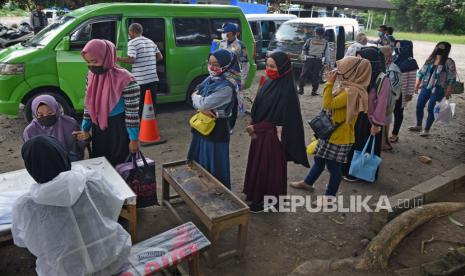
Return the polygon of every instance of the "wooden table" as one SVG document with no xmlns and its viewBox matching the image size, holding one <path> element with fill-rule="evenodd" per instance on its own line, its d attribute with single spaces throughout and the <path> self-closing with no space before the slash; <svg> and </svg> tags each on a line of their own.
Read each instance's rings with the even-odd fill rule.
<svg viewBox="0 0 465 276">
<path fill-rule="evenodd" d="M 180 161 L 175 163 L 164 164 L 162 169 L 163 183 L 162 187 L 163 199 L 163 204 L 169 208 L 179 222 L 182 223 L 183 221 L 173 206 L 171 201 L 176 198 L 182 198 L 190 208 L 207 228 L 209 232 L 209 237 L 212 244 L 210 249 L 206 254 L 210 267 L 226 259 L 235 256 L 241 258 L 244 256 L 246 244 L 249 215 L 249 207 L 216 179 L 207 171 L 194 161 Z M 237 241 L 234 250 L 220 253 L 219 248 L 219 244 L 220 232 L 236 226 L 238 227 Z M 176 191 L 177 196 L 170 196 L 170 186 Z"/>
<path fill-rule="evenodd" d="M 136 227 L 137 223 L 136 202 L 136 196 L 130 188 L 108 161 L 105 157 L 100 157 L 91 159 L 74 162 L 73 161 L 72 166 L 79 165 L 101 172 L 102 174 L 115 189 L 117 192 L 118 197 L 124 200 L 124 205 L 121 211 L 120 216 L 129 221 L 129 232 L 134 243 L 136 240 Z M 29 191 L 31 185 L 35 182 L 26 169 L 23 169 L 6 173 L 0 174 L 0 192 L 13 191 L 19 191 L 24 190 L 25 192 Z M 11 224 L 0 225 L 0 242 L 12 239 L 11 238 Z"/>
</svg>

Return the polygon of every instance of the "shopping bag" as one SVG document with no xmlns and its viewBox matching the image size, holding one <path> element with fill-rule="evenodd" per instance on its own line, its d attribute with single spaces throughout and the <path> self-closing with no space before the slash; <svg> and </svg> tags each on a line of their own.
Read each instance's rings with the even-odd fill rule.
<svg viewBox="0 0 465 276">
<path fill-rule="evenodd" d="M 118 172 L 137 196 L 137 208 L 142 208 L 155 205 L 158 205 L 156 186 L 155 164 L 154 160 L 146 159 L 140 150 L 137 154 L 130 154 L 125 162 L 116 166 Z"/>
<path fill-rule="evenodd" d="M 446 98 L 443 98 L 440 103 L 436 103 L 434 110 L 434 115 L 435 119 L 437 122 L 448 123 L 452 120 L 455 110 L 455 105 L 454 103 L 450 103 Z"/>
<path fill-rule="evenodd" d="M 307 150 L 307 154 L 312 155 L 314 155 L 315 154 L 318 143 L 318 139 L 314 136 L 313 135 L 311 142 L 307 147 L 306 152 Z"/>
<path fill-rule="evenodd" d="M 370 135 L 362 151 L 355 151 L 351 164 L 349 172 L 350 175 L 363 180 L 370 182 L 374 182 L 375 180 L 376 173 L 380 164 L 382 159 L 374 154 L 375 136 Z M 366 151 L 371 139 L 372 141 L 371 154 Z"/>
</svg>

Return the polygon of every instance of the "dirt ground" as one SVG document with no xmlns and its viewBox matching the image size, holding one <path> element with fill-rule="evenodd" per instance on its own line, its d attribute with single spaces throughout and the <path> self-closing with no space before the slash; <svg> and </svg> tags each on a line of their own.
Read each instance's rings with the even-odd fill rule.
<svg viewBox="0 0 465 276">
<path fill-rule="evenodd" d="M 340 258 L 358 255 L 364 250 L 360 241 L 368 235 L 367 231 L 368 213 L 315 213 L 310 213 L 301 208 L 294 213 L 264 213 L 251 215 L 248 234 L 247 252 L 243 260 L 229 260 L 211 269 L 202 264 L 202 275 L 285 275 L 309 258 L 321 259 Z M 342 182 L 339 191 L 340 195 L 373 195 L 375 201 L 381 195 L 393 195 L 465 162 L 465 95 L 457 95 L 451 100 L 457 104 L 455 119 L 448 125 L 434 124 L 430 138 L 422 138 L 407 131 L 407 127 L 415 123 L 415 98 L 405 111 L 405 118 L 398 143 L 394 145 L 395 151 L 381 155 L 383 159 L 379 180 L 374 184 L 348 183 Z M 424 262 L 432 260 L 457 245 L 446 243 L 434 243 L 427 247 L 426 254 L 420 254 L 419 244 L 433 235 L 438 238 L 464 242 L 464 229 L 457 227 L 445 217 L 426 224 L 407 237 L 397 249 L 391 260 L 389 271 L 367 273 L 343 272 L 335 275 L 393 275 L 395 270 L 419 265 Z M 144 154 L 156 160 L 158 182 L 161 189 L 161 164 L 178 160 L 185 159 L 190 141 L 190 130 L 187 121 L 194 112 L 184 104 L 167 104 L 159 108 L 158 121 L 162 137 L 168 140 L 167 144 L 143 148 Z M 20 152 L 22 143 L 21 134 L 25 125 L 21 118 L 10 118 L 0 115 L 0 173 L 23 168 Z M 249 140 L 248 135 L 243 131 L 249 120 L 247 115 L 241 113 L 231 140 L 230 151 L 233 193 L 243 198 L 242 188 L 247 160 Z M 165 207 L 152 207 L 138 210 L 138 240 L 142 240 L 177 226 L 177 222 Z M 0 249 L 0 275 L 34 275 L 34 260 L 26 250 L 17 248 L 10 244 L 4 244 Z M 310 119 L 319 112 L 322 97 L 310 97 L 307 86 L 306 94 L 301 97 L 301 107 L 304 120 Z M 451 56 L 456 62 L 461 79 L 465 80 L 465 45 L 453 45 Z M 434 47 L 433 43 L 415 42 L 415 56 L 420 66 Z M 306 174 L 308 169 L 289 163 L 288 168 L 289 181 L 301 180 Z M 317 194 L 323 194 L 329 175 L 325 172 L 316 184 Z M 235 240 L 234 231 L 229 231 L 221 238 L 225 248 L 231 245 Z M 194 221 L 197 225 L 201 225 L 192 213 L 185 207 L 180 207 L 182 218 Z M 452 195 L 445 195 L 444 200 L 465 200 L 465 191 Z M 417 157 L 424 154 L 433 158 L 432 164 L 426 165 L 419 162 Z M 253 99 L 259 77 L 264 73 L 260 71 L 253 86 L 248 93 Z M 453 215 L 455 219 L 465 224 L 465 211 Z M 292 195 L 305 195 L 305 192 L 289 188 L 288 193 Z M 304 122 L 307 142 L 311 136 L 311 129 Z M 343 224 L 334 223 L 335 219 Z"/>
</svg>

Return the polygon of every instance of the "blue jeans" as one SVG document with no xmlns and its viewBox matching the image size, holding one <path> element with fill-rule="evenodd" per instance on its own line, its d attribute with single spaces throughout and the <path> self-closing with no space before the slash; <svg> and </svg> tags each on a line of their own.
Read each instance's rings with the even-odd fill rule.
<svg viewBox="0 0 465 276">
<path fill-rule="evenodd" d="M 433 94 L 431 89 L 422 88 L 418 97 L 417 102 L 416 108 L 417 126 L 422 126 L 424 114 L 424 108 L 428 102 L 427 111 L 428 109 L 428 114 L 425 127 L 425 130 L 430 130 L 431 127 L 435 119 L 434 116 L 434 108 L 437 102 L 439 102 L 443 99 L 444 95 L 444 90 L 438 86 Z"/>
<path fill-rule="evenodd" d="M 315 156 L 314 160 L 314 164 L 311 168 L 307 176 L 304 180 L 306 184 L 313 186 L 316 181 L 324 170 L 326 165 L 330 173 L 330 177 L 329 182 L 325 195 L 335 196 L 338 190 L 342 177 L 342 165 L 344 164 L 335 161 L 321 158 Z"/>
</svg>

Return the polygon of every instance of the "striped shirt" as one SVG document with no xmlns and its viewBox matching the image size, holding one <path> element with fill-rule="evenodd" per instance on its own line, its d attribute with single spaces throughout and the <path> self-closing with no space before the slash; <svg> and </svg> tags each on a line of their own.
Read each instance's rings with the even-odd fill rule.
<svg viewBox="0 0 465 276">
<path fill-rule="evenodd" d="M 128 56 L 136 60 L 132 66 L 132 72 L 138 84 L 141 85 L 149 83 L 159 81 L 157 74 L 156 67 L 156 54 L 160 52 L 156 44 L 151 40 L 145 37 L 141 36 L 133 39 L 129 41 L 128 46 Z"/>
<path fill-rule="evenodd" d="M 120 100 L 113 109 L 109 115 L 109 117 L 115 116 L 120 114 L 124 112 L 125 116 L 125 121 L 127 130 L 130 140 L 138 140 L 139 132 L 139 107 L 140 89 L 138 83 L 132 82 L 122 91 L 122 95 Z M 83 116 L 82 127 L 81 127 L 83 131 L 90 131 L 92 124 L 90 114 L 85 106 Z"/>
</svg>

